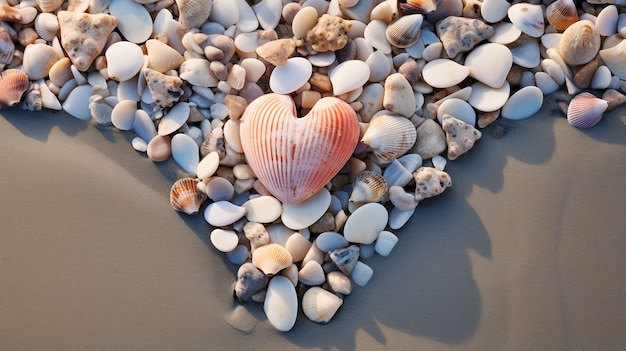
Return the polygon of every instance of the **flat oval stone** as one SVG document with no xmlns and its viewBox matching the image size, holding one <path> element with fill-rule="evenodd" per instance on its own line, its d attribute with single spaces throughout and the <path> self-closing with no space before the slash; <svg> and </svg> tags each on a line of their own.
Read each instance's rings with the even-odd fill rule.
<svg viewBox="0 0 626 351">
<path fill-rule="evenodd" d="M 226 253 L 232 251 L 237 247 L 239 239 L 237 233 L 231 230 L 226 230 L 218 228 L 211 231 L 210 238 L 211 242 L 217 250 L 221 251 Z"/>
<path fill-rule="evenodd" d="M 483 83 L 493 88 L 500 88 L 504 83 L 513 63 L 513 57 L 510 49 L 501 44 L 493 43 L 486 43 L 475 48 L 466 56 L 465 65 L 470 68 L 470 76 Z"/>
<path fill-rule="evenodd" d="M 470 68 L 459 64 L 456 62 L 449 59 L 438 59 L 427 62 L 422 71 L 422 77 L 426 83 L 436 88 L 448 88 L 460 83 L 470 75 Z"/>
<path fill-rule="evenodd" d="M 212 176 L 216 171 L 219 166 L 219 156 L 217 152 L 213 151 L 206 155 L 198 164 L 196 171 L 196 173 L 199 179 L 203 180 L 207 179 Z"/>
<path fill-rule="evenodd" d="M 295 91 L 301 87 L 311 78 L 312 72 L 312 66 L 310 61 L 301 57 L 295 57 L 288 59 L 286 65 L 277 67 L 272 71 L 269 84 L 273 92 L 280 94 L 288 94 Z"/>
<path fill-rule="evenodd" d="M 273 222 L 279 218 L 282 212 L 282 206 L 279 200 L 278 200 L 272 196 L 260 196 L 246 201 L 242 206 L 247 210 L 246 217 L 248 221 L 262 223 L 269 223 Z"/>
<path fill-rule="evenodd" d="M 134 122 L 137 109 L 137 104 L 135 101 L 127 100 L 123 100 L 118 103 L 113 109 L 111 115 L 111 121 L 115 127 L 121 130 L 132 130 Z"/>
<path fill-rule="evenodd" d="M 505 104 L 509 97 L 510 91 L 510 86 L 508 82 L 506 82 L 499 88 L 493 88 L 479 82 L 472 84 L 472 90 L 468 101 L 471 106 L 480 111 L 486 112 L 490 112 L 498 110 Z"/>
<path fill-rule="evenodd" d="M 295 287 L 287 277 L 281 276 L 275 276 L 269 282 L 264 303 L 264 311 L 270 323 L 279 331 L 289 331 L 295 324 L 298 312 L 298 300 Z"/>
<path fill-rule="evenodd" d="M 282 210 L 281 219 L 284 225 L 289 228 L 295 230 L 299 230 L 310 226 L 323 216 L 330 204 L 331 198 L 330 192 L 324 188 L 322 188 L 315 194 L 309 198 L 297 204 L 293 204 L 283 203 Z"/>
<path fill-rule="evenodd" d="M 313 7 L 303 7 L 298 11 L 294 17 L 292 25 L 292 30 L 296 39 L 304 39 L 308 31 L 314 27 L 317 22 L 319 16 L 316 9 Z"/>
<path fill-rule="evenodd" d="M 521 89 L 512 95 L 507 102 L 502 108 L 501 113 L 502 117 L 513 120 L 518 120 L 530 117 L 540 110 L 543 102 L 543 93 L 537 86 L 528 86 Z"/>
<path fill-rule="evenodd" d="M 195 140 L 186 134 L 176 134 L 171 141 L 172 157 L 181 168 L 186 172 L 196 174 L 199 161 L 199 147 Z"/>
<path fill-rule="evenodd" d="M 132 78 L 139 72 L 144 62 L 143 53 L 140 47 L 132 42 L 125 41 L 121 41 L 113 44 L 106 50 L 105 55 L 107 62 L 107 71 L 110 78 L 121 82 Z"/>
<path fill-rule="evenodd" d="M 175 105 L 160 121 L 158 125 L 158 135 L 168 135 L 174 132 L 183 126 L 189 117 L 190 113 L 190 108 L 189 103 L 185 102 L 180 102 Z"/>
<path fill-rule="evenodd" d="M 325 275 L 322 266 L 318 262 L 314 261 L 309 261 L 304 265 L 298 273 L 298 279 L 302 284 L 310 286 L 321 285 L 325 280 Z"/>
<path fill-rule="evenodd" d="M 113 0 L 109 6 L 110 14 L 116 17 L 118 21 L 117 28 L 124 37 L 129 41 L 135 43 L 142 43 L 149 39 L 153 30 L 153 21 L 147 9 L 141 4 L 131 0 Z"/>
<path fill-rule="evenodd" d="M 389 227 L 394 230 L 403 227 L 409 220 L 415 212 L 415 208 L 408 210 L 401 210 L 395 207 L 390 211 L 389 218 Z"/>
<path fill-rule="evenodd" d="M 330 231 L 326 232 L 320 234 L 315 240 L 315 245 L 322 251 L 327 252 L 348 246 L 349 242 L 345 238 L 344 236 L 339 233 Z"/>
<path fill-rule="evenodd" d="M 245 208 L 235 205 L 227 201 L 217 201 L 209 204 L 205 210 L 204 215 L 205 220 L 211 225 L 217 227 L 225 226 L 231 224 L 235 222 L 244 216 L 246 212 Z"/>
<path fill-rule="evenodd" d="M 474 110 L 470 104 L 463 100 L 456 98 L 449 98 L 442 102 L 437 111 L 437 117 L 441 124 L 443 114 L 448 114 L 470 125 L 474 126 L 476 121 L 476 114 Z"/>
<path fill-rule="evenodd" d="M 388 256 L 396 245 L 398 241 L 398 237 L 394 234 L 388 231 L 382 231 L 377 238 L 376 243 L 374 248 L 376 253 L 382 256 Z"/>
<path fill-rule="evenodd" d="M 140 109 L 135 112 L 135 117 L 132 128 L 139 137 L 148 142 L 157 135 L 156 128 L 148 113 Z"/>
<path fill-rule="evenodd" d="M 368 81 L 370 74 L 369 66 L 365 62 L 358 60 L 348 60 L 338 65 L 330 71 L 329 77 L 331 81 L 334 95 L 340 95 L 361 87 Z"/>
<path fill-rule="evenodd" d="M 385 207 L 379 203 L 367 203 L 354 211 L 345 224 L 344 229 L 344 236 L 346 240 L 353 243 L 370 244 L 374 242 L 381 231 L 386 227 L 388 219 L 388 213 Z"/>
</svg>

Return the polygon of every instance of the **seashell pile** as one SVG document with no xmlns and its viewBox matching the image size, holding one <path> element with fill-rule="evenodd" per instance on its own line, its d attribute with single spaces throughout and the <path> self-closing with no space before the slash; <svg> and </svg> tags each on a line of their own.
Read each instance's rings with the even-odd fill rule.
<svg viewBox="0 0 626 351">
<path fill-rule="evenodd" d="M 186 215 L 202 214 L 209 225 L 209 240 L 237 269 L 233 292 L 237 301 L 261 303 L 269 322 L 279 331 L 290 331 L 301 314 L 317 324 L 331 321 L 355 286 L 366 286 L 375 272 L 366 262 L 372 255 L 389 256 L 400 239 L 393 232 L 406 224 L 420 203 L 440 194 L 453 184 L 445 164 L 467 153 L 482 138 L 481 130 L 500 118 L 519 120 L 531 117 L 540 109 L 546 96 L 562 88 L 571 98 L 559 102 L 568 122 L 576 128 L 589 128 L 601 121 L 603 113 L 626 102 L 626 7 L 623 1 L 609 0 L 504 1 L 500 0 L 299 0 L 108 0 L 76 1 L 46 0 L 28 1 L 4 0 L 0 8 L 0 108 L 63 110 L 75 118 L 136 133 L 131 146 L 156 163 L 171 159 L 187 174 L 171 186 L 170 206 Z"/>
</svg>

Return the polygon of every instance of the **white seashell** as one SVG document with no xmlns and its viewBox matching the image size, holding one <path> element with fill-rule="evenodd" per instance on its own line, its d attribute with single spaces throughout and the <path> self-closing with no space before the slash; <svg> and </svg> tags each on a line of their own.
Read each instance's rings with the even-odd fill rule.
<svg viewBox="0 0 626 351">
<path fill-rule="evenodd" d="M 438 170 L 443 172 L 447 163 L 446 159 L 440 155 L 436 155 L 432 157 L 431 162 L 433 163 L 433 167 Z"/>
<path fill-rule="evenodd" d="M 298 300 L 295 288 L 288 278 L 281 276 L 276 276 L 271 279 L 268 285 L 266 296 L 264 302 L 264 311 L 269 322 L 279 331 L 289 331 L 294 325 L 296 321 L 298 312 Z"/>
<path fill-rule="evenodd" d="M 137 109 L 137 104 L 135 101 L 127 100 L 122 100 L 114 107 L 111 116 L 111 121 L 115 127 L 121 130 L 129 130 L 133 129 L 134 122 Z"/>
<path fill-rule="evenodd" d="M 370 13 L 370 21 L 375 20 L 380 20 L 386 23 L 390 23 L 397 15 L 397 11 L 394 12 L 389 1 L 383 1 L 375 6 Z"/>
<path fill-rule="evenodd" d="M 509 45 L 513 58 L 513 62 L 518 65 L 525 68 L 533 68 L 538 66 L 540 62 L 540 53 L 539 44 L 537 40 L 533 38 L 526 38 L 523 40 L 519 40 Z"/>
<path fill-rule="evenodd" d="M 283 203 L 283 210 L 281 215 L 281 219 L 284 225 L 289 228 L 295 230 L 299 230 L 308 227 L 320 219 L 327 210 L 330 204 L 331 198 L 330 192 L 324 188 L 322 188 L 317 193 L 301 202 L 296 204 Z"/>
<path fill-rule="evenodd" d="M 234 223 L 244 216 L 246 211 L 244 207 L 237 206 L 227 201 L 217 201 L 208 205 L 204 213 L 204 217 L 207 222 L 211 225 L 216 227 L 225 226 Z"/>
<path fill-rule="evenodd" d="M 443 44 L 440 42 L 436 42 L 425 47 L 425 48 L 422 53 L 422 58 L 426 61 L 431 61 L 440 58 L 443 51 Z"/>
<path fill-rule="evenodd" d="M 261 196 L 248 200 L 242 206 L 247 210 L 246 217 L 249 221 L 261 223 L 271 223 L 278 219 L 282 212 L 282 204 L 275 198 L 271 196 Z"/>
<path fill-rule="evenodd" d="M 350 278 L 343 273 L 339 271 L 332 271 L 327 274 L 326 278 L 329 286 L 332 291 L 344 295 L 348 295 L 351 293 L 352 289 Z"/>
<path fill-rule="evenodd" d="M 347 241 L 354 243 L 369 244 L 373 243 L 378 235 L 385 227 L 387 225 L 388 215 L 386 208 L 382 205 L 378 203 L 368 203 L 356 209 L 348 219 L 344 226 L 344 235 Z"/>
<path fill-rule="evenodd" d="M 592 127 L 598 123 L 602 117 L 608 106 L 608 101 L 596 97 L 589 93 L 585 92 L 577 95 L 569 103 L 567 111 L 567 121 L 573 126 L 577 128 L 588 128 Z"/>
<path fill-rule="evenodd" d="M 162 73 L 164 73 L 177 68 L 184 62 L 184 57 L 173 48 L 170 46 L 158 40 L 150 39 L 145 42 L 148 59 L 148 67 Z"/>
<path fill-rule="evenodd" d="M 507 102 L 502 108 L 501 113 L 502 117 L 513 120 L 518 120 L 530 117 L 540 110 L 543 100 L 543 94 L 541 90 L 534 86 L 528 86 L 519 90 L 511 96 Z"/>
<path fill-rule="evenodd" d="M 399 239 L 396 235 L 388 231 L 382 231 L 379 235 L 376 241 L 375 248 L 376 253 L 382 256 L 389 256 L 389 255 L 397 243 Z"/>
<path fill-rule="evenodd" d="M 493 88 L 479 82 L 473 83 L 471 93 L 468 99 L 468 103 L 477 110 L 484 112 L 491 112 L 500 109 L 508 101 L 510 94 L 510 87 L 509 83 L 505 81 L 501 88 Z"/>
<path fill-rule="evenodd" d="M 617 32 L 617 28 L 618 16 L 619 16 L 617 7 L 614 5 L 608 5 L 600 11 L 597 16 L 595 23 L 596 29 L 601 36 L 611 36 Z"/>
<path fill-rule="evenodd" d="M 558 30 L 564 30 L 572 24 L 578 21 L 578 14 L 576 5 L 573 0 L 556 0 L 547 6 L 545 11 L 546 17 L 548 21 L 552 26 Z"/>
<path fill-rule="evenodd" d="M 208 60 L 200 58 L 194 58 L 190 59 L 187 59 L 181 64 L 179 77 L 194 86 L 207 87 L 217 87 L 218 80 L 210 68 L 210 63 Z"/>
<path fill-rule="evenodd" d="M 493 88 L 498 88 L 502 87 L 512 66 L 513 59 L 511 51 L 505 46 L 501 44 L 492 43 L 488 43 L 477 47 L 468 54 L 465 60 L 465 66 L 469 67 L 470 71 L 469 75 L 479 81 Z"/>
<path fill-rule="evenodd" d="M 542 69 L 545 73 L 549 74 L 552 79 L 559 85 L 565 84 L 565 74 L 563 70 L 559 64 L 555 61 L 551 59 L 543 59 L 540 65 Z"/>
<path fill-rule="evenodd" d="M 371 82 L 378 82 L 382 81 L 389 76 L 392 68 L 392 63 L 390 58 L 385 55 L 380 51 L 376 51 L 370 55 L 365 62 L 368 65 L 370 73 L 369 80 Z"/>
<path fill-rule="evenodd" d="M 559 53 L 563 60 L 572 66 L 585 64 L 592 60 L 597 55 L 600 48 L 601 38 L 594 24 L 588 20 L 581 20 L 569 26 L 564 32 L 559 43 Z"/>
<path fill-rule="evenodd" d="M 50 42 L 55 38 L 59 30 L 59 23 L 56 15 L 52 14 L 53 13 L 42 12 L 35 18 L 34 25 L 36 31 L 39 36 L 46 41 Z"/>
<path fill-rule="evenodd" d="M 599 55 L 602 59 L 613 75 L 618 77 L 623 80 L 626 80 L 626 39 L 623 39 L 620 43 L 612 47 L 605 49 L 599 51 Z"/>
<path fill-rule="evenodd" d="M 311 78 L 312 72 L 312 65 L 306 58 L 299 57 L 288 58 L 286 65 L 276 67 L 272 72 L 270 78 L 270 89 L 274 92 L 280 94 L 288 94 L 295 91 L 301 87 Z"/>
<path fill-rule="evenodd" d="M 36 3 L 43 13 L 48 13 L 53 12 L 59 8 L 63 3 L 65 1 L 61 0 L 37 0 Z"/>
<path fill-rule="evenodd" d="M 331 65 L 335 62 L 336 58 L 335 52 L 333 51 L 326 51 L 328 52 L 319 53 L 312 55 L 308 56 L 307 58 L 311 63 L 313 66 L 320 67 L 327 67 Z"/>
<path fill-rule="evenodd" d="M 550 75 L 544 72 L 536 72 L 534 76 L 535 78 L 535 83 L 538 88 L 542 91 L 544 95 L 548 95 L 554 93 L 559 89 L 559 85 L 552 79 Z"/>
<path fill-rule="evenodd" d="M 318 262 L 314 261 L 310 261 L 303 265 L 298 274 L 298 281 L 304 285 L 311 286 L 320 285 L 325 282 L 325 276 L 324 271 L 322 267 Z"/>
<path fill-rule="evenodd" d="M 269 244 L 260 246 L 255 250 L 253 251 L 252 258 L 252 263 L 267 275 L 272 276 L 276 274 L 283 269 L 288 267 L 293 263 L 292 256 L 286 248 L 276 243 L 271 243 Z"/>
<path fill-rule="evenodd" d="M 611 71 L 607 66 L 603 65 L 597 68 L 592 78 L 590 86 L 593 89 L 605 89 L 609 87 L 611 80 Z"/>
<path fill-rule="evenodd" d="M 105 55 L 107 62 L 107 70 L 110 78 L 120 82 L 128 80 L 140 72 L 140 70 L 144 63 L 144 57 L 141 48 L 136 44 L 126 41 L 121 41 L 113 44 L 106 50 Z"/>
<path fill-rule="evenodd" d="M 181 212 L 191 215 L 198 213 L 200 207 L 207 197 L 204 193 L 200 192 L 197 187 L 198 183 L 198 180 L 191 178 L 183 178 L 176 181 L 172 186 L 170 192 L 170 203 L 175 210 Z M 237 240 L 235 244 L 236 247 Z"/>
<path fill-rule="evenodd" d="M 387 184 L 382 175 L 371 171 L 363 171 L 356 176 L 353 183 L 353 189 L 349 201 L 352 202 L 379 202 L 387 192 Z"/>
<path fill-rule="evenodd" d="M 109 6 L 110 14 L 116 17 L 118 21 L 117 28 L 125 39 L 134 43 L 142 43 L 149 39 L 153 30 L 153 23 L 149 12 L 144 6 L 132 0 L 113 0 Z"/>
<path fill-rule="evenodd" d="M 257 29 L 259 24 L 256 15 L 253 10 L 251 6 L 244 0 L 234 0 L 235 4 L 237 5 L 237 9 L 239 17 L 238 21 L 236 23 L 237 28 L 242 32 L 251 32 Z"/>
<path fill-rule="evenodd" d="M 408 210 L 401 210 L 395 207 L 390 211 L 389 218 L 389 227 L 394 230 L 402 228 L 410 219 L 415 212 L 415 208 Z"/>
<path fill-rule="evenodd" d="M 175 105 L 159 122 L 157 130 L 159 135 L 167 135 L 171 134 L 181 128 L 185 123 L 189 117 L 190 112 L 190 108 L 189 103 L 184 102 L 180 102 Z"/>
<path fill-rule="evenodd" d="M 389 188 L 389 199 L 392 204 L 396 208 L 400 210 L 407 211 L 416 208 L 419 202 L 412 193 L 407 192 L 400 186 L 395 185 Z"/>
<path fill-rule="evenodd" d="M 499 22 L 504 19 L 507 15 L 508 10 L 511 5 L 507 0 L 483 0 L 481 8 L 481 15 L 486 21 L 490 23 L 494 23 Z"/>
<path fill-rule="evenodd" d="M 563 34 L 561 33 L 545 33 L 540 39 L 541 42 L 543 46 L 547 49 L 553 48 L 558 50 L 561 38 Z"/>
<path fill-rule="evenodd" d="M 64 111 L 77 118 L 83 120 L 89 120 L 91 117 L 91 112 L 89 108 L 89 104 L 87 103 L 92 95 L 91 87 L 88 85 L 83 85 L 75 88 L 71 91 L 65 100 L 62 105 Z"/>
<path fill-rule="evenodd" d="M 476 114 L 474 110 L 471 105 L 467 102 L 457 98 L 451 98 L 445 100 L 439 107 L 437 111 L 437 120 L 441 123 L 444 114 L 448 114 L 472 126 L 474 126 L 476 122 Z"/>
<path fill-rule="evenodd" d="M 399 48 L 406 48 L 415 44 L 419 40 L 420 36 L 423 19 L 423 15 L 419 14 L 412 14 L 403 16 L 392 22 L 387 27 L 385 33 L 387 40 L 392 45 Z"/>
<path fill-rule="evenodd" d="M 299 233 L 295 233 L 288 237 L 286 242 L 285 247 L 290 253 L 294 262 L 302 261 L 308 252 L 312 244 L 307 237 Z M 324 275 L 322 271 L 321 282 L 317 283 L 307 284 L 308 285 L 317 285 L 323 283 L 324 279 Z M 320 280 L 319 276 L 316 278 L 310 277 L 316 280 Z M 321 269 L 321 265 L 319 268 Z M 314 274 L 317 275 L 317 273 Z"/>
<path fill-rule="evenodd" d="M 23 54 L 22 69 L 28 76 L 30 80 L 37 80 L 42 79 L 48 76 L 48 73 L 51 68 L 59 59 L 56 50 L 51 46 L 41 43 L 35 43 L 26 46 Z"/>
<path fill-rule="evenodd" d="M 317 323 L 327 323 L 331 320 L 343 303 L 343 299 L 332 293 L 319 287 L 310 287 L 304 294 L 302 298 L 302 310 L 306 317 L 310 320 Z"/>
<path fill-rule="evenodd" d="M 266 30 L 276 28 L 281 18 L 282 10 L 282 0 L 262 0 L 253 6 L 253 9 L 255 12 L 259 23 L 262 28 Z"/>
<path fill-rule="evenodd" d="M 521 30 L 511 23 L 507 22 L 501 22 L 493 25 L 494 30 L 494 34 L 487 39 L 491 42 L 506 45 L 515 42 L 519 38 L 521 34 Z"/>
<path fill-rule="evenodd" d="M 40 90 L 42 105 L 45 108 L 55 110 L 61 110 L 62 106 L 56 95 L 52 93 L 46 84 L 40 84 Z"/>
<path fill-rule="evenodd" d="M 366 264 L 360 261 L 358 261 L 352 272 L 350 276 L 353 282 L 357 285 L 362 287 L 368 284 L 371 279 L 373 275 L 373 269 Z"/>
<path fill-rule="evenodd" d="M 133 129 L 138 136 L 142 139 L 148 142 L 157 135 L 156 128 L 154 125 L 154 123 L 146 111 L 142 110 L 137 110 L 135 113 L 135 119 L 133 122 Z"/>
<path fill-rule="evenodd" d="M 317 22 L 319 16 L 316 9 L 313 7 L 304 7 L 296 13 L 293 21 L 292 28 L 294 35 L 297 39 L 303 39 L 306 37 L 306 33 L 314 27 Z"/>
<path fill-rule="evenodd" d="M 543 9 L 540 5 L 536 5 L 527 3 L 518 3 L 511 6 L 507 11 L 510 21 L 524 33 L 532 37 L 536 37 L 537 38 L 544 34 L 545 25 Z"/>
<path fill-rule="evenodd" d="M 176 162 L 185 172 L 189 173 L 196 174 L 199 161 L 199 147 L 195 140 L 186 134 L 175 134 L 171 141 L 172 157 Z"/>
<path fill-rule="evenodd" d="M 209 19 L 211 22 L 215 22 L 220 24 L 225 28 L 227 28 L 238 23 L 239 19 L 239 7 L 235 1 L 229 0 L 212 0 L 212 5 L 209 12 L 210 12 Z"/>
<path fill-rule="evenodd" d="M 391 45 L 386 36 L 386 32 L 387 24 L 384 22 L 379 20 L 375 20 L 369 22 L 366 27 L 364 33 L 364 37 L 367 42 L 374 48 L 381 51 L 385 54 L 391 54 Z"/>
<path fill-rule="evenodd" d="M 335 232 L 323 232 L 315 239 L 314 243 L 321 251 L 325 252 L 329 252 L 338 249 L 346 247 L 350 244 L 348 242 L 342 234 Z"/>
<path fill-rule="evenodd" d="M 348 60 L 338 65 L 330 71 L 329 75 L 332 85 L 334 95 L 340 95 L 346 93 L 364 85 L 368 81 L 370 74 L 369 66 L 365 62 L 357 60 Z"/>
<path fill-rule="evenodd" d="M 437 59 L 426 63 L 422 71 L 422 79 L 431 86 L 437 88 L 447 88 L 459 84 L 469 76 L 471 71 L 470 67 L 461 65 L 454 61 L 447 59 Z"/>
</svg>

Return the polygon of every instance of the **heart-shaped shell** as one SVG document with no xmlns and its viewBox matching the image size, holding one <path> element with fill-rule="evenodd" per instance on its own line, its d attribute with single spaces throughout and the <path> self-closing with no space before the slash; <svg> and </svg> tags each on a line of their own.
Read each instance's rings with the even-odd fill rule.
<svg viewBox="0 0 626 351">
<path fill-rule="evenodd" d="M 577 95 L 570 102 L 567 111 L 567 121 L 573 126 L 579 128 L 590 128 L 599 122 L 608 106 L 608 101 L 596 97 L 589 93 L 585 92 Z"/>
<path fill-rule="evenodd" d="M 369 146 L 378 160 L 384 163 L 388 163 L 405 153 L 413 146 L 417 138 L 416 129 L 410 120 L 404 117 L 384 114 L 376 117 L 371 121 L 361 141 Z"/>
<path fill-rule="evenodd" d="M 564 30 L 572 24 L 578 21 L 578 14 L 576 6 L 573 0 L 557 0 L 547 6 L 545 14 L 548 22 L 558 30 Z"/>
<path fill-rule="evenodd" d="M 15 69 L 10 69 L 0 73 L 0 108 L 17 105 L 20 101 L 22 96 L 29 86 L 29 78 L 23 71 Z"/>
<path fill-rule="evenodd" d="M 266 94 L 255 100 L 247 107 L 241 118 L 240 134 L 244 153 L 251 168 L 265 187 L 278 199 L 287 203 L 298 203 L 313 195 L 338 173 L 348 160 L 353 152 L 358 141 L 359 127 L 356 113 L 348 104 L 334 97 L 321 98 L 305 117 L 297 118 L 295 105 L 290 96 L 275 94 Z"/>
<path fill-rule="evenodd" d="M 320 287 L 310 287 L 304 294 L 302 298 L 302 310 L 306 317 L 312 321 L 318 323 L 326 323 L 330 321 L 343 303 L 343 299 L 333 293 L 326 290 Z"/>
<path fill-rule="evenodd" d="M 286 248 L 276 243 L 272 243 L 258 247 L 254 250 L 252 256 L 252 263 L 267 275 L 272 276 L 285 268 L 289 267 L 292 263 L 292 256 Z"/>
<path fill-rule="evenodd" d="M 201 205 L 207 199 L 207 195 L 197 189 L 198 180 L 191 178 L 182 178 L 174 183 L 171 188 L 170 195 L 170 202 L 172 206 L 176 211 L 183 212 L 189 215 L 197 214 Z"/>
<path fill-rule="evenodd" d="M 349 201 L 358 203 L 361 202 L 378 202 L 387 192 L 388 188 L 386 180 L 379 174 L 372 171 L 363 171 L 356 176 L 353 185 L 353 189 Z"/>
<path fill-rule="evenodd" d="M 403 16 L 388 25 L 385 33 L 388 40 L 391 44 L 399 48 L 406 48 L 416 43 L 420 39 L 421 28 L 423 20 L 423 15 L 419 14 L 409 15 Z"/>
</svg>

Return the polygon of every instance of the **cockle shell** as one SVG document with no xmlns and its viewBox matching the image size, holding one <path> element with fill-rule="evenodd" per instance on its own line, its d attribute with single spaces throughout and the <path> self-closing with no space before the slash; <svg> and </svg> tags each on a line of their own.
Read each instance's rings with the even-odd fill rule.
<svg viewBox="0 0 626 351">
<path fill-rule="evenodd" d="M 626 39 L 623 39 L 620 43 L 616 45 L 609 48 L 605 49 L 599 51 L 599 55 L 602 59 L 613 75 L 618 77 L 623 80 L 626 80 Z"/>
<path fill-rule="evenodd" d="M 15 69 L 9 69 L 0 73 L 0 108 L 18 105 L 22 97 L 22 96 L 29 86 L 29 78 L 23 71 Z"/>
<path fill-rule="evenodd" d="M 176 3 L 178 7 L 180 15 L 179 20 L 184 27 L 188 29 L 200 27 L 209 17 L 212 7 L 212 0 L 177 0 Z"/>
<path fill-rule="evenodd" d="M 406 0 L 406 2 L 401 2 L 399 5 L 401 11 L 406 14 L 412 14 L 416 13 L 423 14 L 427 14 L 433 12 L 437 10 L 437 6 L 442 0 Z"/>
<path fill-rule="evenodd" d="M 349 201 L 354 202 L 378 202 L 387 192 L 388 187 L 385 179 L 379 174 L 372 171 L 363 171 L 356 176 L 353 185 L 353 189 Z"/>
<path fill-rule="evenodd" d="M 578 14 L 577 10 L 576 5 L 573 0 L 556 0 L 546 7 L 546 11 L 545 12 L 548 22 L 558 30 L 564 30 L 572 24 L 578 21 Z"/>
<path fill-rule="evenodd" d="M 318 323 L 328 323 L 333 317 L 343 303 L 343 299 L 333 293 L 326 290 L 320 287 L 310 287 L 304 294 L 302 298 L 302 310 L 306 317 L 312 321 Z"/>
<path fill-rule="evenodd" d="M 404 117 L 387 114 L 376 116 L 371 122 L 361 140 L 363 143 L 368 145 L 377 159 L 383 163 L 387 163 L 407 152 L 414 144 L 417 137 L 415 128 L 410 120 Z"/>
<path fill-rule="evenodd" d="M 569 26 L 564 32 L 559 43 L 559 52 L 564 61 L 571 66 L 585 64 L 592 60 L 598 53 L 601 43 L 601 38 L 595 27 L 594 23 L 588 20 L 581 20 Z"/>
<path fill-rule="evenodd" d="M 573 126 L 579 128 L 589 128 L 595 125 L 599 122 L 608 106 L 608 101 L 598 98 L 591 94 L 586 92 L 583 92 L 574 97 L 570 102 L 567 111 L 567 121 Z"/>
<path fill-rule="evenodd" d="M 295 104 L 289 96 L 274 94 L 267 94 L 251 102 L 246 109 L 241 118 L 240 134 L 243 149 L 249 164 L 258 178 L 269 191 L 281 201 L 289 203 L 298 203 L 313 195 L 331 179 L 345 164 L 353 152 L 358 141 L 359 127 L 356 114 L 348 104 L 334 97 L 321 98 L 306 116 L 297 119 Z"/>
<path fill-rule="evenodd" d="M 10 34 L 7 30 L 0 26 L 0 65 L 5 64 L 9 64 L 13 59 L 14 54 L 15 50 L 15 45 L 12 39 Z"/>
<path fill-rule="evenodd" d="M 414 44 L 419 40 L 420 36 L 423 17 L 421 14 L 415 14 L 403 16 L 388 25 L 385 33 L 388 41 L 393 45 L 399 48 L 405 48 Z"/>
<path fill-rule="evenodd" d="M 183 212 L 189 215 L 197 214 L 201 205 L 207 199 L 207 195 L 197 189 L 198 180 L 193 178 L 181 178 L 172 185 L 170 192 L 170 202 L 172 206 L 176 211 Z"/>
<path fill-rule="evenodd" d="M 59 30 L 59 23 L 56 15 L 52 13 L 44 13 L 39 14 L 35 19 L 34 24 L 35 29 L 38 35 L 43 39 L 47 41 L 52 41 L 56 36 Z"/>
<path fill-rule="evenodd" d="M 267 275 L 272 276 L 292 264 L 292 256 L 286 248 L 276 243 L 271 243 L 259 247 L 252 253 L 252 263 Z"/>
</svg>

